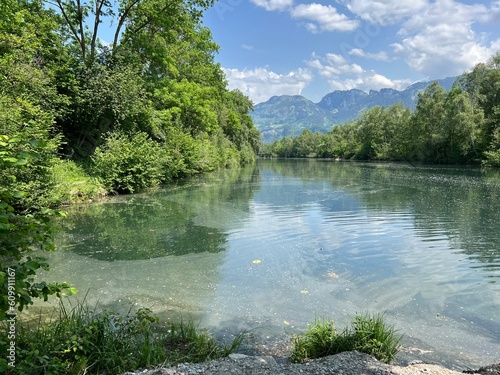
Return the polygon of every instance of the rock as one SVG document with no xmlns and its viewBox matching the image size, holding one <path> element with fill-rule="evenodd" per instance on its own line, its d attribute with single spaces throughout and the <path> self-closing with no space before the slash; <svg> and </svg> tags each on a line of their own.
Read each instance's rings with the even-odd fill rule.
<svg viewBox="0 0 500 375">
<path fill-rule="evenodd" d="M 228 357 L 233 360 L 239 360 L 248 358 L 248 356 L 244 354 L 234 353 L 233 353 L 228 356 Z"/>
<path fill-rule="evenodd" d="M 479 368 L 481 369 L 475 370 L 470 371 L 472 370 L 463 371 L 463 373 L 469 374 L 478 373 L 476 374 L 487 375 L 500 375 L 500 363 L 492 365 Z"/>
</svg>

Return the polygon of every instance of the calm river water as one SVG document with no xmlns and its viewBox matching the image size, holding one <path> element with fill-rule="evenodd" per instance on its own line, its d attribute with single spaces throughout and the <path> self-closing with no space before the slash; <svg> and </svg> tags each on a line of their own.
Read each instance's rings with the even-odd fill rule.
<svg viewBox="0 0 500 375">
<path fill-rule="evenodd" d="M 346 163 L 312 160 L 259 160 L 256 165 L 239 170 L 228 170 L 189 179 L 153 193 L 114 197 L 102 202 L 70 209 L 58 238 L 58 250 L 50 255 L 52 270 L 46 278 L 73 283 L 84 294 L 89 289 L 88 301 L 107 309 L 126 310 L 133 304 L 150 308 L 166 319 L 176 316 L 190 316 L 217 332 L 251 331 L 256 335 L 273 336 L 298 332 L 317 317 L 333 318 L 340 329 L 358 312 L 386 312 L 388 320 L 406 335 L 405 343 L 433 351 L 432 356 L 446 362 L 465 365 L 482 365 L 500 360 L 500 172 L 461 168 L 416 167 L 400 164 Z"/>
</svg>

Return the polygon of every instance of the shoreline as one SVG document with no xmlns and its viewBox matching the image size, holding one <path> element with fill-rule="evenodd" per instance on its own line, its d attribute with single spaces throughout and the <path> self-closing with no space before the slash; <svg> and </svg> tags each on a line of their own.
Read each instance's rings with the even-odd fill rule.
<svg viewBox="0 0 500 375">
<path fill-rule="evenodd" d="M 138 370 L 134 372 L 127 372 L 121 375 L 193 375 L 197 374 L 212 375 L 226 374 L 239 375 L 274 375 L 278 374 L 297 375 L 321 375 L 338 374 L 357 375 L 361 374 L 368 375 L 457 375 L 465 373 L 449 369 L 437 363 L 427 363 L 420 361 L 415 361 L 404 366 L 398 365 L 387 365 L 366 354 L 355 351 L 351 351 L 312 360 L 303 364 L 281 363 L 271 356 L 249 356 L 242 354 L 232 354 L 222 359 L 194 364 L 186 363 L 171 367 L 160 367 L 150 370 Z M 473 374 L 500 375 L 500 363 L 466 373 Z"/>
</svg>

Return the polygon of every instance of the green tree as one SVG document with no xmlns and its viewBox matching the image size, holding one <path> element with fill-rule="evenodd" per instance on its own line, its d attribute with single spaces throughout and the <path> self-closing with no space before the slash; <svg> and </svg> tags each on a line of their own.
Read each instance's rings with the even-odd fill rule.
<svg viewBox="0 0 500 375">
<path fill-rule="evenodd" d="M 298 136 L 294 138 L 293 147 L 293 157 L 316 157 L 318 153 L 321 142 L 322 135 L 319 133 L 314 133 L 307 129 Z"/>
<path fill-rule="evenodd" d="M 72 98 L 71 111 L 58 125 L 65 137 L 66 145 L 66 153 L 78 158 L 82 158 L 92 154 L 96 147 L 103 143 L 103 135 L 110 131 L 119 131 L 133 133 L 139 131 L 145 131 L 151 134 L 155 134 L 151 120 L 153 110 L 151 102 L 147 95 L 142 81 L 137 79 L 138 71 L 135 67 L 116 64 L 109 66 L 101 64 L 94 64 L 88 67 L 82 67 L 77 76 L 78 87 Z"/>
<path fill-rule="evenodd" d="M 484 121 L 483 112 L 480 108 L 474 106 L 469 95 L 456 85 L 447 93 L 445 103 L 445 118 L 444 122 L 445 142 L 445 161 L 453 163 L 461 163 L 480 158 L 476 148 L 476 144 Z"/>
<path fill-rule="evenodd" d="M 54 227 L 49 218 L 62 212 L 46 209 L 30 210 L 22 205 L 22 199 L 27 193 L 17 188 L 16 170 L 29 168 L 43 155 L 45 144 L 32 139 L 25 139 L 0 135 L 0 168 L 3 172 L 0 178 L 0 247 L 2 251 L 0 255 L 0 320 L 6 319 L 7 314 L 14 315 L 16 309 L 22 311 L 25 306 L 32 304 L 32 298 L 42 298 L 46 300 L 49 295 L 55 294 L 59 296 L 65 291 L 71 294 L 76 291 L 65 283 L 48 283 L 41 281 L 35 281 L 36 272 L 41 269 L 48 270 L 49 266 L 44 257 L 33 254 L 36 249 L 47 251 L 54 250 L 53 239 Z"/>
<path fill-rule="evenodd" d="M 405 158 L 406 152 L 405 148 L 407 141 L 408 129 L 410 125 L 412 116 L 411 110 L 398 103 L 385 109 L 382 133 L 373 146 L 377 159 L 386 160 L 401 160 Z"/>
<path fill-rule="evenodd" d="M 341 126 L 337 126 L 333 128 L 329 135 L 335 139 L 334 145 L 334 151 L 332 156 L 344 159 L 350 159 L 354 157 L 357 153 L 360 146 L 357 139 L 356 134 L 357 123 L 354 121 Z"/>
<path fill-rule="evenodd" d="M 375 148 L 383 142 L 385 126 L 386 126 L 385 119 L 385 109 L 379 106 L 375 106 L 366 111 L 358 118 L 356 136 L 361 147 L 357 151 L 356 157 L 362 159 L 373 159 L 377 156 Z"/>
<path fill-rule="evenodd" d="M 438 162 L 444 160 L 446 152 L 446 135 L 444 123 L 446 114 L 445 111 L 445 100 L 446 94 L 444 88 L 440 86 L 437 82 L 434 82 L 422 92 L 418 94 L 417 105 L 412 119 L 411 130 L 413 138 L 409 152 L 408 159 L 432 162 Z"/>
<path fill-rule="evenodd" d="M 49 218 L 59 213 L 44 207 L 54 203 L 50 193 L 53 186 L 50 174 L 50 169 L 60 143 L 60 138 L 53 127 L 55 118 L 64 114 L 68 98 L 57 91 L 55 83 L 58 71 L 55 67 L 54 59 L 62 45 L 55 31 L 57 22 L 51 11 L 44 10 L 40 2 L 5 0 L 0 5 L 0 249 L 0 319 L 5 319 L 7 312 L 14 313 L 15 309 L 20 310 L 32 303 L 33 298 L 46 298 L 52 294 L 60 294 L 70 287 L 66 284 L 48 283 L 34 280 L 39 269 L 48 269 L 48 265 L 43 257 L 36 255 L 35 250 L 53 250 L 52 236 L 55 229 Z"/>
<path fill-rule="evenodd" d="M 477 152 L 484 155 L 486 164 L 500 166 L 500 67 L 500 51 L 485 64 L 477 64 L 472 71 L 461 76 L 458 81 L 465 91 L 469 94 L 473 107 L 478 107 L 484 112 L 484 120 L 478 130 L 477 139 L 475 143 L 475 148 Z"/>
<path fill-rule="evenodd" d="M 253 124 L 253 120 L 249 113 L 253 110 L 253 102 L 239 90 L 227 91 L 219 112 L 219 124 L 230 141 L 237 145 L 240 148 L 247 144 L 254 152 L 258 150 L 261 137 L 260 133 Z"/>
<path fill-rule="evenodd" d="M 167 27 L 167 32 L 176 25 L 180 24 L 181 15 L 187 15 L 189 19 L 199 20 L 203 11 L 214 3 L 210 0 L 199 0 L 189 1 L 175 0 L 166 2 L 158 0 L 124 0 L 120 1 L 100 0 L 93 1 L 83 0 L 54 0 L 46 2 L 56 7 L 66 27 L 68 39 L 72 40 L 78 51 L 78 58 L 87 64 L 93 63 L 98 56 L 99 50 L 103 48 L 99 38 L 100 28 L 104 20 L 110 20 L 110 24 L 114 26 L 114 36 L 111 48 L 112 53 L 116 52 L 123 39 L 128 40 L 142 35 L 145 30 L 159 31 L 160 27 Z"/>
</svg>

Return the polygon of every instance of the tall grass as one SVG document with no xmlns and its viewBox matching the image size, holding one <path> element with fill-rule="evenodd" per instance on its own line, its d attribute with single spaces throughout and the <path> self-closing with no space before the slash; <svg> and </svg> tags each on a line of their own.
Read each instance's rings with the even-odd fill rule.
<svg viewBox="0 0 500 375">
<path fill-rule="evenodd" d="M 368 314 L 364 315 L 356 315 L 350 326 L 340 333 L 336 332 L 333 321 L 321 320 L 316 320 L 309 328 L 306 332 L 293 338 L 292 342 L 293 346 L 290 358 L 292 362 L 301 363 L 309 359 L 317 358 L 342 352 L 355 350 L 372 355 L 379 360 L 386 363 L 390 363 L 396 356 L 402 336 L 397 334 L 396 330 L 385 322 L 384 315 L 380 314 L 371 315 Z"/>
<path fill-rule="evenodd" d="M 16 366 L 12 374 L 114 374 L 162 365 L 168 366 L 183 362 L 200 362 L 226 356 L 238 348 L 242 341 L 243 335 L 239 335 L 228 345 L 221 344 L 208 332 L 197 328 L 192 322 L 182 322 L 165 325 L 160 323 L 155 315 L 147 308 L 121 315 L 110 312 L 98 312 L 94 309 L 90 309 L 86 303 L 79 303 L 74 306 L 60 305 L 57 319 L 47 324 L 41 321 L 36 326 L 18 321 L 18 333 L 16 345 Z"/>
</svg>

